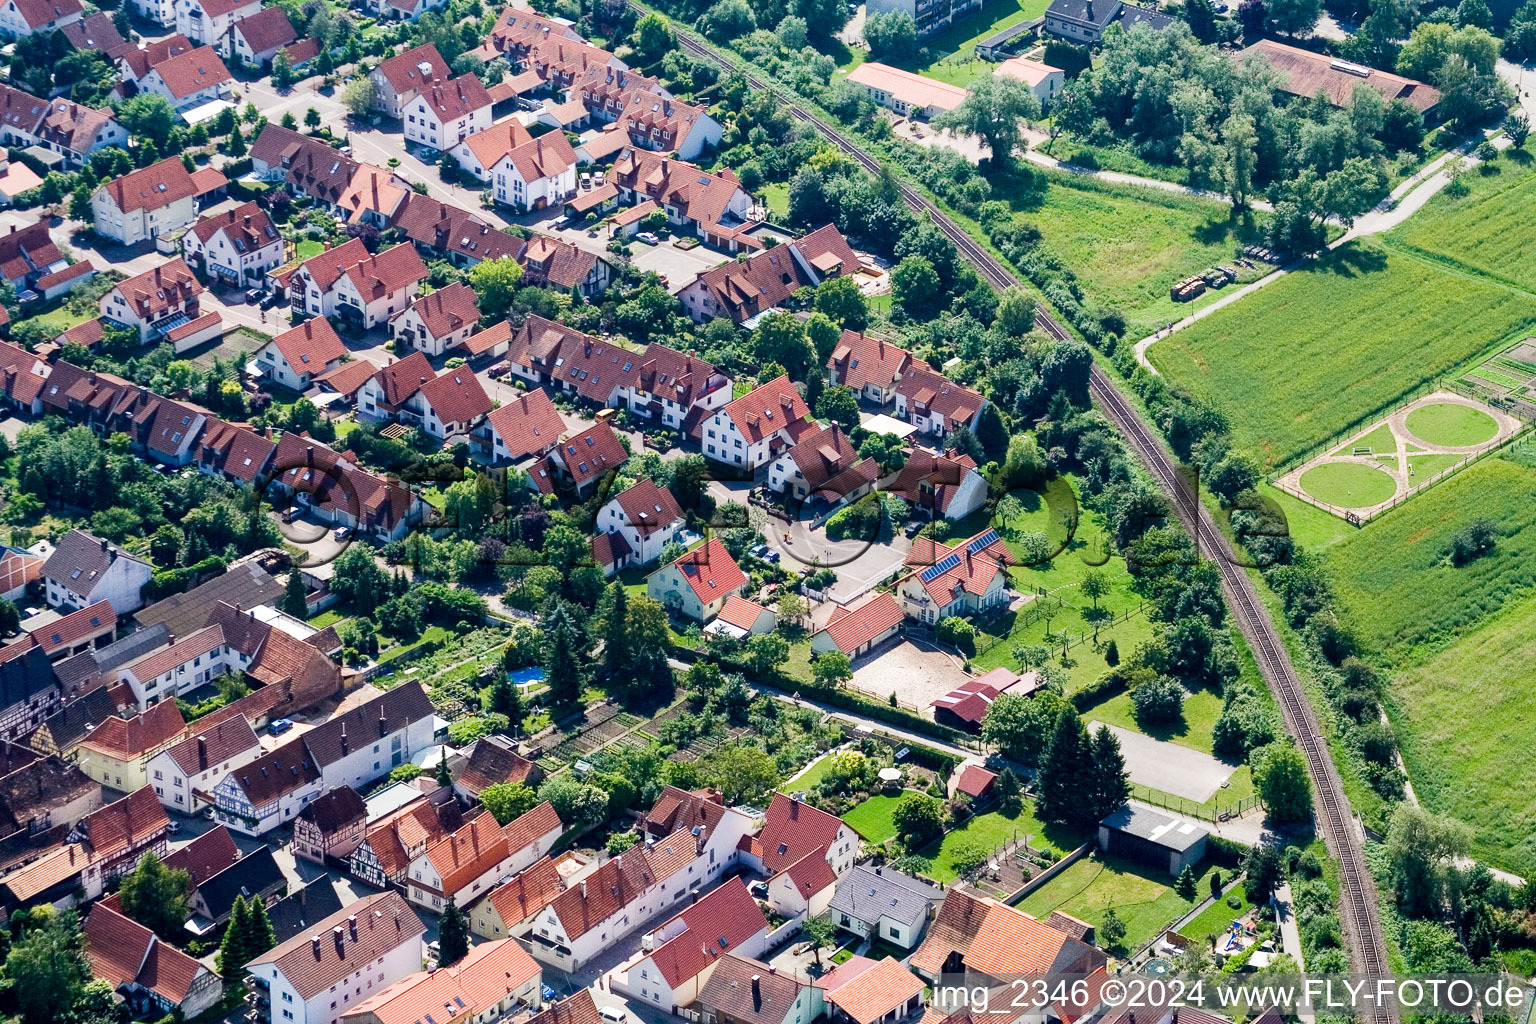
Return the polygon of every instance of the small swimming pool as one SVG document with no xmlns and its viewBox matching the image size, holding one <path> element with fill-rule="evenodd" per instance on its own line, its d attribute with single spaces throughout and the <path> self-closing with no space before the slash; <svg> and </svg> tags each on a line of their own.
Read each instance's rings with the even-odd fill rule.
<svg viewBox="0 0 1536 1024">
<path fill-rule="evenodd" d="M 1142 968 L 1142 972 L 1146 974 L 1159 976 L 1171 973 L 1173 966 L 1172 962 L 1166 959 L 1153 957 L 1147 961 Z"/>
<path fill-rule="evenodd" d="M 545 672 L 543 668 L 537 667 L 531 667 L 508 673 L 508 680 L 516 685 L 524 687 L 543 682 L 545 678 Z"/>
</svg>

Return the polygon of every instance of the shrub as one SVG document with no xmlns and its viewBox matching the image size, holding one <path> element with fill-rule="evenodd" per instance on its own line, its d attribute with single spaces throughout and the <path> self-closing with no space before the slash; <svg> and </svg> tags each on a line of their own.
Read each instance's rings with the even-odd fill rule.
<svg viewBox="0 0 1536 1024">
<path fill-rule="evenodd" d="M 1165 676 L 1159 676 L 1154 679 L 1143 682 L 1131 692 L 1131 701 L 1134 715 L 1139 725 L 1146 727 L 1150 725 L 1171 723 L 1181 719 L 1185 689 L 1177 681 Z"/>
<path fill-rule="evenodd" d="M 968 653 L 974 653 L 976 631 L 974 626 L 966 620 L 957 616 L 949 616 L 939 620 L 935 628 L 936 641 L 953 646 Z"/>
</svg>

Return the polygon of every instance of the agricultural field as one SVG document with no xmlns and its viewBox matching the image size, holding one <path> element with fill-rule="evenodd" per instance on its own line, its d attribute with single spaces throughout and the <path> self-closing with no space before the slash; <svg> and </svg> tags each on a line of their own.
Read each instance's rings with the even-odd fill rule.
<svg viewBox="0 0 1536 1024">
<path fill-rule="evenodd" d="M 1237 444 L 1272 468 L 1365 424 L 1386 406 L 1482 353 L 1524 337 L 1536 318 L 1531 296 L 1494 280 L 1467 275 L 1376 242 L 1356 241 L 1149 348 L 1146 354 L 1159 371 L 1203 396 L 1228 417 Z"/>
<path fill-rule="evenodd" d="M 1110 907 L 1127 926 L 1122 946 L 1129 951 L 1138 949 L 1194 906 L 1194 902 L 1185 900 L 1172 889 L 1173 879 L 1117 857 L 1106 856 L 1096 852 L 1079 860 L 1026 896 L 1019 904 L 1020 909 L 1043 921 L 1055 909 L 1099 926 Z M 1209 874 L 1215 868 L 1208 862 L 1203 862 L 1197 877 L 1197 900 L 1209 894 Z"/>
<path fill-rule="evenodd" d="M 1511 406 L 1502 399 L 1519 398 L 1530 400 L 1536 397 L 1536 339 L 1526 338 L 1516 345 L 1466 372 L 1460 380 L 1463 384 L 1475 389 L 1495 404 L 1507 408 Z"/>
<path fill-rule="evenodd" d="M 1139 339 L 1223 294 L 1212 289 L 1193 303 L 1175 303 L 1169 296 L 1170 284 L 1219 264 L 1239 271 L 1239 284 L 1267 274 L 1272 268 L 1240 269 L 1231 262 L 1236 246 L 1256 239 L 1262 222 L 1249 215 L 1234 220 L 1227 204 L 1150 187 L 1119 185 L 1027 165 L 1009 175 L 993 175 L 993 193 L 1040 230 L 1044 247 L 1055 253 L 1075 274 L 1091 301 L 1120 309 L 1127 321 L 1126 338 Z"/>
</svg>

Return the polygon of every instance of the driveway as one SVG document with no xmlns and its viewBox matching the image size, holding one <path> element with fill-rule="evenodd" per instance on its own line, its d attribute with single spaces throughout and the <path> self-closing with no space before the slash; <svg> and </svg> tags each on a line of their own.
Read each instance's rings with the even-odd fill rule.
<svg viewBox="0 0 1536 1024">
<path fill-rule="evenodd" d="M 1235 769 L 1210 755 L 1169 742 L 1159 740 L 1112 725 L 1110 729 L 1120 742 L 1131 781 L 1164 792 L 1202 803 L 1212 797 Z M 1090 732 L 1097 731 L 1100 722 L 1088 722 Z"/>
<path fill-rule="evenodd" d="M 665 238 L 655 247 L 631 238 L 632 264 L 641 271 L 652 271 L 667 278 L 667 290 L 675 294 L 704 272 L 731 260 L 730 256 L 701 244 L 688 249 L 678 249 L 673 238 Z M 607 250 L 610 240 L 606 228 L 598 227 L 596 236 L 589 235 L 587 228 L 556 228 L 547 211 L 539 211 L 515 219 L 520 223 L 569 242 L 577 247 L 611 260 L 617 259 Z"/>
<path fill-rule="evenodd" d="M 830 589 L 830 597 L 841 603 L 846 603 L 868 591 L 900 568 L 911 545 L 910 539 L 898 534 L 886 543 L 872 542 L 859 537 L 833 541 L 822 528 L 812 529 L 807 521 L 797 520 L 787 524 L 781 519 L 771 519 L 767 542 L 781 552 L 786 561 L 797 567 L 831 566 L 837 570 L 838 580 Z"/>
<path fill-rule="evenodd" d="M 956 659 L 929 645 L 920 645 L 903 638 L 897 638 L 884 644 L 869 655 L 855 661 L 852 685 L 884 701 L 893 691 L 900 702 L 916 708 L 923 717 L 932 719 L 931 702 L 968 681 L 968 677 Z"/>
</svg>

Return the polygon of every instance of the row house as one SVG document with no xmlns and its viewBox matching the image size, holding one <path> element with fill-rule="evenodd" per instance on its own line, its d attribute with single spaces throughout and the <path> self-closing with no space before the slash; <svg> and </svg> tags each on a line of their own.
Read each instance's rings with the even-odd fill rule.
<svg viewBox="0 0 1536 1024">
<path fill-rule="evenodd" d="M 627 408 L 634 414 L 657 420 L 673 429 L 682 430 L 686 422 L 725 408 L 731 400 L 732 380 L 706 360 L 653 343 L 637 353 L 536 315 L 530 315 L 511 337 L 506 354 L 512 373 L 533 385 L 547 385 L 570 392 L 600 407 Z"/>
<path fill-rule="evenodd" d="M 484 1024 L 506 1018 L 515 1018 L 541 1005 L 542 969 L 515 941 L 505 940 L 477 945 L 452 966 L 430 968 L 411 975 L 353 1007 L 342 1019 L 343 1024 L 415 1024 L 434 1012 L 436 1024 Z"/>
<path fill-rule="evenodd" d="M 803 913 L 815 917 L 825 912 L 833 897 L 837 881 L 851 871 L 858 854 L 859 834 L 837 817 L 806 804 L 797 797 L 776 793 L 766 812 L 764 825 L 758 835 L 746 842 L 740 861 L 768 876 L 768 907 L 787 918 Z"/>
<path fill-rule="evenodd" d="M 467 438 L 470 433 L 492 410 L 492 401 L 477 377 L 466 366 L 453 369 L 447 369 L 422 385 L 406 399 L 399 417 L 401 421 L 418 425 L 427 435 L 447 443 Z"/>
<path fill-rule="evenodd" d="M 407 488 L 390 479 L 381 478 L 359 468 L 352 453 L 339 453 L 305 435 L 289 432 L 280 439 L 273 464 L 280 495 L 288 496 L 333 526 L 343 526 L 364 533 L 383 544 L 400 538 L 426 517 L 426 504 Z"/>
<path fill-rule="evenodd" d="M 277 447 L 275 442 L 243 425 L 230 424 L 216 417 L 208 417 L 197 443 L 196 465 L 200 472 L 240 485 L 252 485 L 268 471 Z"/>
<path fill-rule="evenodd" d="M 598 511 L 593 545 L 595 558 L 608 574 L 630 566 L 645 566 L 657 559 L 667 544 L 675 542 L 687 524 L 684 515 L 673 493 L 646 478 L 614 496 Z M 612 553 L 605 555 L 604 546 Z"/>
<path fill-rule="evenodd" d="M 408 305 L 427 276 L 427 268 L 410 244 L 403 243 L 374 255 L 368 253 L 360 239 L 353 238 L 343 244 L 305 262 L 291 276 L 289 284 L 293 311 L 304 316 L 340 317 L 365 330 L 379 326 Z"/>
<path fill-rule="evenodd" d="M 246 835 L 258 836 L 293 819 L 309 803 L 320 796 L 324 790 L 319 770 L 300 736 L 262 755 L 259 759 L 225 775 L 212 790 L 215 819 L 229 828 Z"/>
<path fill-rule="evenodd" d="M 0 739 L 15 741 L 33 731 L 60 708 L 63 699 L 61 689 L 48 659 L 36 642 L 29 638 L 0 647 Z"/>
<path fill-rule="evenodd" d="M 329 209 L 334 207 L 348 188 L 362 164 L 319 140 L 286 128 L 275 122 L 268 122 L 251 145 L 252 173 L 260 180 L 273 183 L 283 182 L 295 195 L 312 197 Z"/>
<path fill-rule="evenodd" d="M 189 111 L 214 101 L 227 99 L 233 88 L 233 77 L 211 45 L 202 45 L 151 65 L 146 73 L 120 85 L 119 90 L 127 99 L 136 94 L 162 95 L 183 118 Z"/>
<path fill-rule="evenodd" d="M 879 464 L 872 458 L 860 459 L 855 447 L 839 426 L 832 424 L 804 432 L 796 443 L 769 466 L 768 487 L 792 499 L 807 500 L 819 505 L 836 507 L 850 503 L 871 492 L 880 475 Z"/>
<path fill-rule="evenodd" d="M 675 153 L 684 160 L 694 160 L 707 150 L 717 148 L 722 138 L 722 127 L 702 106 L 690 104 L 660 94 L 635 92 L 629 96 L 628 101 L 616 120 L 622 126 L 635 146 L 658 152 Z"/>
<path fill-rule="evenodd" d="M 525 245 L 522 239 L 503 230 L 476 214 L 407 190 L 402 202 L 389 220 L 389 226 L 396 228 L 428 255 L 445 259 L 457 267 L 472 267 L 484 260 L 519 256 Z"/>
<path fill-rule="evenodd" d="M 327 319 L 317 316 L 275 336 L 254 353 L 251 360 L 261 369 L 263 375 L 283 386 L 299 392 L 307 391 L 315 377 L 339 367 L 347 353 L 346 347 Z"/>
<path fill-rule="evenodd" d="M 895 592 L 907 617 L 931 625 L 949 616 L 966 617 L 1007 607 L 1013 595 L 1009 587 L 1008 567 L 1018 562 L 996 531 L 991 529 L 949 546 L 922 537 L 907 555 L 904 565 L 913 570 L 895 583 Z"/>
<path fill-rule="evenodd" d="M 224 994 L 223 981 L 204 964 L 158 938 L 154 932 L 102 902 L 91 910 L 83 926 L 84 952 L 93 977 L 103 979 L 122 995 L 135 1013 L 146 1017 L 179 1014 L 190 1020 L 217 1006 Z"/>
<path fill-rule="evenodd" d="M 474 291 L 466 284 L 456 283 L 417 299 L 389 322 L 390 337 L 406 347 L 418 349 L 432 357 L 441 357 L 450 349 L 462 344 L 479 328 L 480 314 Z"/>
<path fill-rule="evenodd" d="M 567 888 L 565 882 L 553 860 L 547 855 L 509 879 L 502 881 L 467 909 L 469 931 L 482 938 L 493 941 L 509 937 L 517 933 Z"/>
<path fill-rule="evenodd" d="M 705 625 L 717 617 L 730 596 L 740 594 L 750 581 L 717 537 L 708 542 L 686 553 L 671 563 L 653 572 L 647 579 L 647 595 L 662 604 L 670 614 L 691 619 Z"/>
<path fill-rule="evenodd" d="M 533 139 L 526 127 L 517 118 L 508 118 L 479 131 L 469 135 L 447 150 L 463 172 L 471 175 L 481 182 L 488 184 L 492 182 L 492 169 L 510 152 Z"/>
<path fill-rule="evenodd" d="M 504 55 L 513 63 L 521 61 L 531 48 L 552 40 L 585 41 L 568 21 L 555 20 L 541 15 L 530 8 L 506 7 L 501 13 L 489 33 L 487 47 L 492 52 L 487 56 Z"/>
<path fill-rule="evenodd" d="M 404 409 L 407 401 L 423 385 L 434 377 L 435 373 L 425 355 L 419 351 L 414 351 L 379 368 L 357 392 L 357 408 L 360 414 L 379 419 L 396 419 Z"/>
<path fill-rule="evenodd" d="M 465 139 L 490 127 L 492 102 L 484 85 L 473 75 L 464 75 L 449 79 L 433 81 L 424 85 L 416 96 L 404 105 L 403 133 L 406 141 L 444 151 L 450 150 Z"/>
<path fill-rule="evenodd" d="M 960 452 L 934 453 L 921 448 L 911 452 L 902 468 L 892 480 L 887 481 L 882 490 L 906 501 L 911 509 L 931 519 L 958 520 L 981 508 L 989 494 L 989 486 L 971 457 Z"/>
<path fill-rule="evenodd" d="M 348 872 L 354 877 L 379 889 L 394 885 L 405 889 L 411 864 L 425 854 L 427 847 L 457 829 L 462 822 L 459 804 L 451 799 L 438 804 L 423 795 L 400 807 L 366 823 L 361 841 L 348 858 Z"/>
<path fill-rule="evenodd" d="M 47 220 L 42 220 L 20 229 L 13 225 L 6 234 L 0 236 L 0 275 L 16 292 L 17 300 L 23 304 L 55 298 L 92 279 L 97 271 L 88 261 L 71 264 L 50 237 Z M 78 267 L 76 273 L 66 275 L 61 272 Z"/>
<path fill-rule="evenodd" d="M 700 322 L 719 316 L 727 317 L 739 325 L 754 326 L 758 317 L 777 308 L 802 287 L 815 287 L 829 279 L 856 273 L 861 265 L 859 258 L 835 226 L 826 225 L 794 241 L 782 243 L 750 257 L 717 267 L 699 276 L 679 293 L 685 312 L 693 319 Z"/>
<path fill-rule="evenodd" d="M 344 860 L 349 858 L 362 842 L 365 835 L 367 822 L 367 805 L 356 790 L 348 786 L 338 786 L 311 802 L 294 821 L 292 837 L 294 855 L 324 866 L 329 858 Z"/>
<path fill-rule="evenodd" d="M 42 413 L 42 395 L 45 388 L 49 367 L 46 361 L 19 347 L 0 342 L 0 407 L 13 414 L 35 417 Z M 7 588 L 1 595 L 14 601 L 19 599 L 21 595 L 12 596 L 12 588 Z M 6 573 L 7 581 L 14 581 L 17 575 L 13 570 Z"/>
<path fill-rule="evenodd" d="M 641 227 L 644 216 L 654 209 L 664 211 L 670 224 L 732 254 L 744 248 L 759 249 L 761 244 L 745 232 L 758 225 L 747 218 L 753 202 L 732 170 L 721 168 L 710 174 L 692 164 L 634 147 L 627 147 L 616 157 L 608 180 L 617 188 L 619 202 L 632 207 L 626 214 L 625 233 L 632 234 Z"/>
<path fill-rule="evenodd" d="M 22 629 L 41 649 L 50 662 L 58 662 L 110 644 L 116 631 L 117 617 L 108 601 L 100 601 L 58 617 L 38 616 L 23 621 Z"/>
<path fill-rule="evenodd" d="M 19 908 L 46 903 L 65 908 L 100 898 L 110 883 L 133 868 L 146 852 L 163 858 L 167 850 L 170 820 L 149 790 L 141 789 L 82 817 L 68 832 L 63 845 L 53 848 L 24 867 L 0 879 L 0 905 L 12 912 Z"/>
<path fill-rule="evenodd" d="M 0 8 L 0 35 L 13 41 L 36 33 L 48 34 L 78 22 L 83 18 L 84 10 L 80 0 L 7 0 Z"/>
<path fill-rule="evenodd" d="M 227 640 L 221 625 L 213 623 L 117 670 L 118 680 L 129 686 L 139 707 L 147 707 L 159 702 L 168 702 L 209 684 L 223 675 L 243 672 L 252 663 L 254 652 L 241 650 Z"/>
<path fill-rule="evenodd" d="M 714 461 L 738 467 L 750 472 L 769 465 L 808 433 L 818 429 L 802 397 L 787 376 L 780 376 L 725 404 L 700 424 L 699 434 L 704 455 Z"/>
<path fill-rule="evenodd" d="M 77 744 L 77 759 L 82 771 L 105 786 L 121 791 L 136 791 L 146 786 L 148 761 L 188 735 L 186 725 L 174 702 L 169 701 L 126 719 L 114 715 L 103 720 Z"/>
<path fill-rule="evenodd" d="M 106 540 L 77 529 L 71 531 L 57 542 L 42 569 L 46 601 L 50 607 L 68 610 L 83 609 L 102 601 L 108 602 L 116 616 L 126 615 L 143 606 L 141 595 L 142 587 L 149 582 L 153 570 L 149 563 Z M 55 375 L 59 368 L 69 364 L 56 364 Z"/>
<path fill-rule="evenodd" d="M 860 400 L 880 408 L 886 408 L 895 400 L 897 385 L 913 362 L 910 352 L 882 338 L 844 329 L 826 364 L 829 384 L 851 388 Z"/>
<path fill-rule="evenodd" d="M 552 493 L 553 481 L 549 475 L 550 471 L 569 484 L 580 501 L 590 496 L 602 482 L 628 459 L 629 454 L 619 437 L 605 421 L 599 421 L 589 428 L 561 442 L 533 470 L 533 485 L 542 492 Z"/>
<path fill-rule="evenodd" d="M 425 926 L 397 892 L 383 892 L 355 902 L 246 964 L 253 990 L 265 999 L 256 1017 L 264 1024 L 337 1024 L 349 1009 L 421 969 Z"/>
<path fill-rule="evenodd" d="M 143 345 L 198 319 L 200 315 L 200 297 L 205 290 L 182 257 L 177 257 L 159 266 L 121 282 L 101 297 L 99 305 L 103 319 L 118 326 L 137 330 Z"/>
<path fill-rule="evenodd" d="M 604 293 L 617 273 L 615 267 L 604 257 L 559 238 L 539 233 L 532 233 L 517 258 L 523 269 L 522 282 L 528 285 L 555 288 L 567 292 L 575 292 L 590 300 L 596 300 Z"/>
<path fill-rule="evenodd" d="M 489 811 L 483 811 L 464 822 L 458 830 L 428 846 L 410 865 L 406 896 L 411 902 L 438 913 L 449 901 L 463 907 L 493 888 L 499 879 L 521 872 L 546 855 L 564 831 L 560 820 L 549 803 L 545 801 L 501 828 Z"/>
<path fill-rule="evenodd" d="M 403 119 L 407 108 L 421 93 L 435 81 L 444 81 L 451 77 L 451 71 L 434 45 L 429 43 L 406 50 L 381 62 L 370 74 L 374 87 L 373 108 L 394 119 Z"/>
<path fill-rule="evenodd" d="M 301 737 L 323 776 L 325 791 L 340 785 L 362 788 L 392 771 L 433 745 L 437 737 L 436 716 L 424 689 L 417 683 L 397 687 L 312 729 Z"/>
<path fill-rule="evenodd" d="M 97 686 L 87 692 L 63 703 L 24 739 L 30 748 L 44 755 L 72 758 L 79 742 L 99 723 L 118 712 L 116 702 L 106 686 Z M 60 674 L 68 663 L 61 663 L 55 671 Z M 94 655 L 86 655 L 80 661 L 93 661 Z M 0 675 L 5 671 L 0 665 Z"/>
<path fill-rule="evenodd" d="M 245 288 L 259 285 L 268 271 L 284 264 L 288 258 L 286 243 L 261 205 L 253 201 L 222 213 L 203 217 L 182 237 L 182 251 L 190 266 L 197 268 L 233 287 Z"/>
<path fill-rule="evenodd" d="M 766 946 L 770 923 L 739 876 L 724 883 L 647 934 L 642 940 L 642 952 L 623 972 L 621 984 L 627 989 L 629 998 L 638 998 L 664 1012 L 675 1016 L 681 1008 L 691 1007 L 726 953 L 749 957 L 761 956 Z"/>
<path fill-rule="evenodd" d="M 822 1016 L 824 1009 L 822 990 L 816 985 L 803 982 L 760 961 L 736 956 L 729 952 L 722 956 L 694 1001 L 698 1018 L 704 1024 L 808 1024 Z"/>
<path fill-rule="evenodd" d="M 555 131 L 523 143 L 507 152 L 491 169 L 494 197 L 497 202 L 519 211 L 536 210 L 558 205 L 576 193 L 578 156 L 562 132 Z"/>
<path fill-rule="evenodd" d="M 107 146 L 126 146 L 127 132 L 111 110 L 87 107 L 64 97 L 42 99 L 10 86 L 0 86 L 0 139 L 13 148 L 23 148 L 35 145 L 63 156 L 66 170 L 78 168 L 93 151 Z"/>
<path fill-rule="evenodd" d="M 99 185 L 92 196 L 93 225 L 96 231 L 125 245 L 132 245 L 189 226 L 197 219 L 196 188 L 192 178 L 179 157 L 171 157 Z"/>
<path fill-rule="evenodd" d="M 953 382 L 921 361 L 915 361 L 909 365 L 896 385 L 895 414 L 898 418 L 914 424 L 920 432 L 940 442 L 951 433 L 963 427 L 974 431 L 987 400 L 980 393 Z"/>
<path fill-rule="evenodd" d="M 520 462 L 528 457 L 541 457 L 548 454 L 560 441 L 566 430 L 564 420 L 545 391 L 535 389 L 492 410 L 470 436 L 471 453 L 481 462 L 491 465 L 501 465 Z"/>
<path fill-rule="evenodd" d="M 298 35 L 287 15 L 280 6 L 262 8 L 233 21 L 215 43 L 217 52 L 227 60 L 236 60 L 246 67 L 258 70 L 269 68 L 279 52 L 284 51 L 298 42 Z"/>
<path fill-rule="evenodd" d="M 243 715 L 230 718 L 196 730 L 189 736 L 153 757 L 147 765 L 148 782 L 164 806 L 181 814 L 197 813 L 207 806 L 212 791 L 227 773 L 241 769 L 261 756 L 262 749 L 254 731 Z"/>
<path fill-rule="evenodd" d="M 261 10 L 261 0 L 175 0 L 175 29 L 193 43 L 200 45 L 213 45 L 219 42 L 236 22 L 254 15 Z"/>
</svg>

